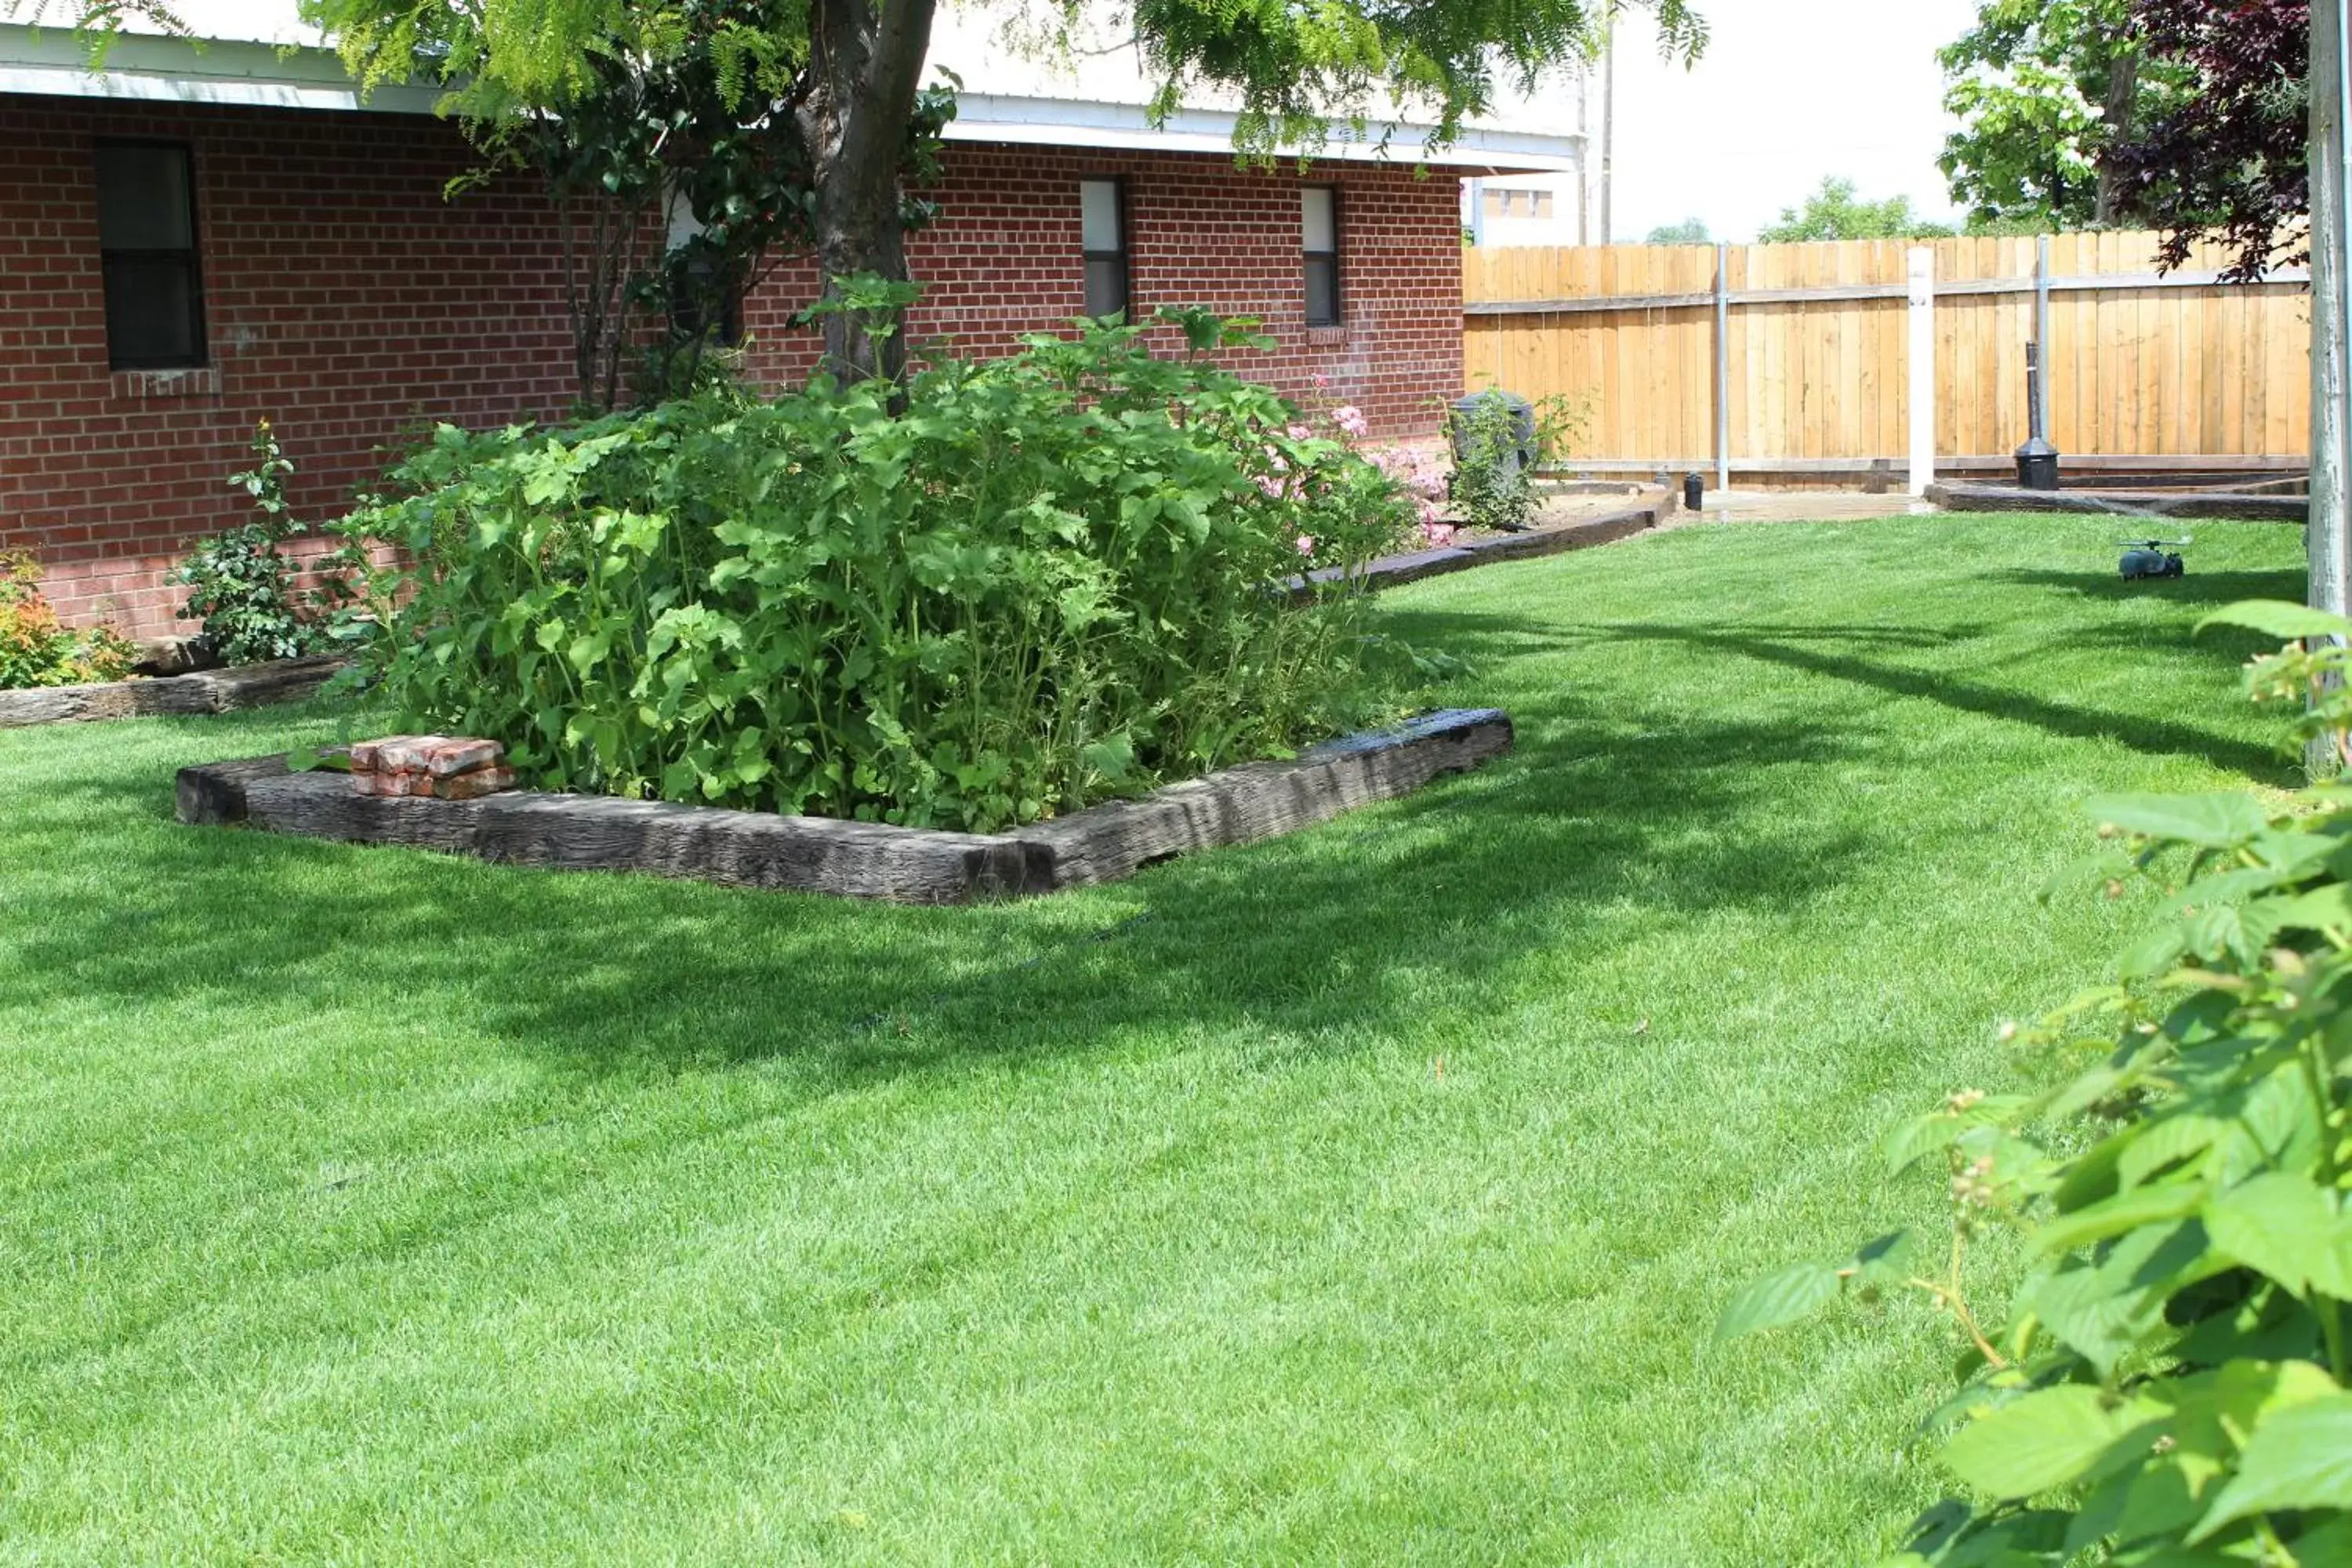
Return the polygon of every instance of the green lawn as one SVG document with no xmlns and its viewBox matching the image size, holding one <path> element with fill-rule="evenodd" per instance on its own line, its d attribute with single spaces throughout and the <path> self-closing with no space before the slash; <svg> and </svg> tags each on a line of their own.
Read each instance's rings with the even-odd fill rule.
<svg viewBox="0 0 2352 1568">
<path fill-rule="evenodd" d="M 1937 1482 L 1912 1429 L 1945 1388 L 1949 1341 L 1918 1308 L 1717 1350 L 1706 1334 L 1724 1297 L 1753 1274 L 1859 1239 L 1875 1218 L 1933 1218 L 1936 1181 L 1888 1182 L 1870 1145 L 1888 1121 L 1958 1087 L 2017 1079 L 1993 1028 L 2093 979 L 2137 917 L 2131 907 L 2034 897 L 2089 841 L 2078 803 L 2093 791 L 2286 782 L 2269 717 L 2237 694 L 2243 640 L 2186 635 L 2203 605 L 2301 591 L 2298 530 L 2200 523 L 2188 581 L 2125 590 L 2112 580 L 2114 526 L 2073 519 L 1962 518 L 1686 530 L 1397 591 L 1390 626 L 1472 662 L 1444 700 L 1510 709 L 1520 749 L 1489 770 L 1276 844 L 1170 864 L 1126 885 L 1012 907 L 921 912 L 184 828 L 170 821 L 172 769 L 331 734 L 320 710 L 0 732 L 0 1563 L 1850 1563 L 1887 1543 Z"/>
</svg>

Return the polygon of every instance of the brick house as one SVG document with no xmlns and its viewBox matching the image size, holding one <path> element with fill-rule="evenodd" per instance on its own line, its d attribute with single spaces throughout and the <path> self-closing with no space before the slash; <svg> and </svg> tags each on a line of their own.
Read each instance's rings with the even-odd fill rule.
<svg viewBox="0 0 2352 1568">
<path fill-rule="evenodd" d="M 423 89 L 384 89 L 362 106 L 333 55 L 296 32 L 290 7 L 215 2 L 177 7 L 209 42 L 126 36 L 95 76 L 63 29 L 0 26 L 0 550 L 32 548 L 60 613 L 149 637 L 172 633 L 178 597 L 164 577 L 194 539 L 244 515 L 225 478 L 243 466 L 255 420 L 270 418 L 299 470 L 290 499 L 304 517 L 331 515 L 406 434 L 442 420 L 478 426 L 561 416 L 574 390 L 553 220 L 527 177 L 504 177 L 454 199 L 444 189 L 472 156 Z M 1231 113 L 1188 108 L 1160 129 L 1145 123 L 1142 76 L 1050 83 L 943 15 L 940 48 L 968 82 L 947 153 L 940 222 L 911 242 L 911 268 L 929 290 L 908 325 L 911 340 L 1002 353 L 1023 332 L 1056 329 L 1121 288 L 1139 311 L 1167 303 L 1260 317 L 1280 346 L 1239 368 L 1300 394 L 1320 378 L 1390 437 L 1430 434 L 1439 403 L 1462 392 L 1458 200 L 1463 174 L 1574 167 L 1578 140 L 1475 129 L 1426 159 L 1412 126 L 1335 142 L 1307 169 L 1245 170 L 1230 154 Z M 806 370 L 816 345 L 788 320 L 815 291 L 812 268 L 785 266 L 745 306 L 755 375 L 774 384 Z"/>
</svg>

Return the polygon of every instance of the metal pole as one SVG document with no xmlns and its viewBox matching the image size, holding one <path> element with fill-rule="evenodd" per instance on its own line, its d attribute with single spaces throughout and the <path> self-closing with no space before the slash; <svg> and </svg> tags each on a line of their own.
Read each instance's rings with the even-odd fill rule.
<svg viewBox="0 0 2352 1568">
<path fill-rule="evenodd" d="M 1591 75 L 1589 61 L 1580 66 L 1577 75 L 1577 133 L 1578 137 L 1577 244 L 1580 247 L 1590 244 L 1591 206 L 1591 143 L 1589 134 L 1588 111 Z"/>
<path fill-rule="evenodd" d="M 1613 243 L 1612 222 L 1614 103 L 1614 31 L 1611 25 L 1604 44 L 1599 227 L 1599 243 L 1604 246 Z"/>
<path fill-rule="evenodd" d="M 1717 242 L 1715 305 L 1715 450 L 1717 490 L 1730 488 L 1729 317 L 1728 243 Z"/>
<path fill-rule="evenodd" d="M 2052 339 L 2051 298 L 2051 236 L 2037 236 L 2035 342 L 2040 345 L 2039 374 L 2036 380 L 2036 405 L 2033 415 L 2033 435 L 2049 437 L 2048 410 L 2048 391 L 2054 365 Z"/>
</svg>

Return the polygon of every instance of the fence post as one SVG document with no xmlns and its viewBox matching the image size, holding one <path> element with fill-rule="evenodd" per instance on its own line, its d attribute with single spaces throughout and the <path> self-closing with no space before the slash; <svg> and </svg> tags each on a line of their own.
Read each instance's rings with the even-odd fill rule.
<svg viewBox="0 0 2352 1568">
<path fill-rule="evenodd" d="M 2039 345 L 2039 364 L 2032 415 L 2035 423 L 2033 433 L 2054 445 L 2054 428 L 2051 417 L 2051 395 L 2057 363 L 2052 341 L 2051 288 L 2052 282 L 2052 237 L 2045 234 L 2037 236 L 2034 342 Z"/>
<path fill-rule="evenodd" d="M 1936 371 L 1934 352 L 1935 257 L 1932 247 L 1911 247 L 1907 256 L 1909 448 L 1909 491 L 1915 496 L 1923 496 L 1935 479 Z"/>
<path fill-rule="evenodd" d="M 1730 438 L 1728 318 L 1729 314 L 1728 243 L 1717 242 L 1715 297 L 1715 428 L 1716 487 L 1719 491 L 1730 488 Z"/>
</svg>

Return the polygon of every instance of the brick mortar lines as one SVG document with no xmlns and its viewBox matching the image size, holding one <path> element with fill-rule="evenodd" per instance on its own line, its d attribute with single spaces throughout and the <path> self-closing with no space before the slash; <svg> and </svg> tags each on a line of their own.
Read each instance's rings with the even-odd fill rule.
<svg viewBox="0 0 2352 1568">
<path fill-rule="evenodd" d="M 134 636 L 184 629 L 165 574 L 194 539 L 244 515 L 226 477 L 246 466 L 254 421 L 269 417 L 298 468 L 289 499 L 303 517 L 333 516 L 405 432 L 440 419 L 478 426 L 559 416 L 571 397 L 572 355 L 551 216 L 526 180 L 512 177 L 452 202 L 442 187 L 471 160 L 454 130 L 435 121 L 377 114 L 135 104 L 0 96 L 0 546 L 40 552 L 59 613 L 79 623 L 108 615 Z M 1011 351 L 1024 332 L 1065 328 L 1081 308 L 1077 181 L 1115 176 L 1127 181 L 1132 290 L 1139 312 L 1171 303 L 1260 317 L 1278 348 L 1237 357 L 1234 367 L 1304 399 L 1358 404 L 1382 437 L 1429 437 L 1441 403 L 1461 392 L 1460 265 L 1454 182 L 1389 166 L 1328 163 L 1309 172 L 1245 170 L 1227 157 L 961 144 L 946 149 L 940 222 L 909 241 L 911 268 L 930 286 L 909 322 L 909 335 L 984 356 Z M 194 375 L 109 372 L 100 279 L 92 142 L 108 136 L 178 140 L 192 146 L 210 365 Z M 787 262 L 746 305 L 755 378 L 775 385 L 804 374 L 818 353 L 815 335 L 789 322 L 816 287 L 813 267 Z M 1332 184 L 1341 190 L 1343 328 L 1306 328 L 1297 191 L 1302 184 Z"/>
</svg>

